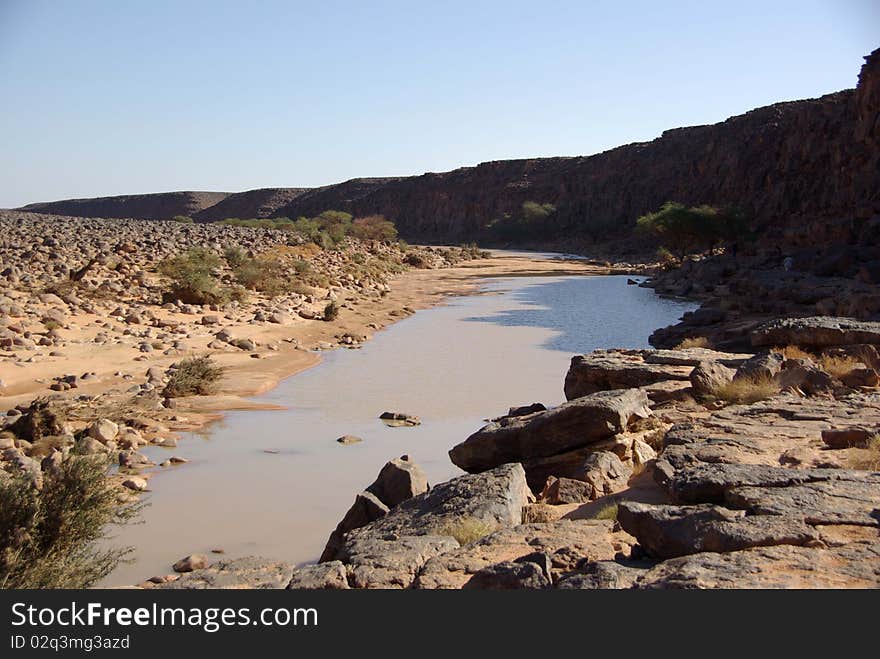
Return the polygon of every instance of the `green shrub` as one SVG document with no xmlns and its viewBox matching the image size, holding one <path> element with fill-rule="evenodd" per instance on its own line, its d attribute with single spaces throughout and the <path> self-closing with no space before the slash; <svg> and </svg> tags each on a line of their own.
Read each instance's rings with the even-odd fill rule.
<svg viewBox="0 0 880 659">
<path fill-rule="evenodd" d="M 224 251 L 224 257 L 228 265 L 232 268 L 236 268 L 245 262 L 248 258 L 244 250 L 238 246 L 229 246 Z"/>
<path fill-rule="evenodd" d="M 177 215 L 172 217 L 172 221 L 180 223 L 192 224 L 194 222 L 193 218 L 186 216 L 181 215 Z"/>
<path fill-rule="evenodd" d="M 336 320 L 338 318 L 340 309 L 338 304 L 334 301 L 330 301 L 325 307 L 323 314 L 323 320 L 328 322 Z"/>
<path fill-rule="evenodd" d="M 237 282 L 247 289 L 263 292 L 271 296 L 279 295 L 289 290 L 289 283 L 284 273 L 283 267 L 279 261 L 275 260 L 253 259 L 248 259 L 235 268 L 234 272 Z"/>
<path fill-rule="evenodd" d="M 429 264 L 426 258 L 420 254 L 412 252 L 406 254 L 403 260 L 408 265 L 417 268 L 424 269 L 429 267 Z"/>
<path fill-rule="evenodd" d="M 350 232 L 353 237 L 362 240 L 375 240 L 388 242 L 392 242 L 397 239 L 398 233 L 396 227 L 391 221 L 387 220 L 381 215 L 375 215 L 366 217 L 355 219 Z"/>
<path fill-rule="evenodd" d="M 490 523 L 476 518 L 468 517 L 463 517 L 453 522 L 449 522 L 436 531 L 436 535 L 446 536 L 450 536 L 454 538 L 463 546 L 470 544 L 496 531 L 498 527 L 497 523 Z"/>
<path fill-rule="evenodd" d="M 165 260 L 159 266 L 159 272 L 170 279 L 170 284 L 165 296 L 166 301 L 175 300 L 191 304 L 209 304 L 225 302 L 228 297 L 227 292 L 220 289 L 214 271 L 221 266 L 221 259 L 215 252 L 202 248 L 195 248 L 176 256 Z"/>
<path fill-rule="evenodd" d="M 223 373 L 222 367 L 217 366 L 210 356 L 199 356 L 185 359 L 179 362 L 177 366 L 173 371 L 163 391 L 163 396 L 171 398 L 194 395 L 208 395 L 214 392 L 217 384 Z"/>
<path fill-rule="evenodd" d="M 140 503 L 119 503 L 119 494 L 109 476 L 109 463 L 94 456 L 70 455 L 57 468 L 44 471 L 42 487 L 38 488 L 24 475 L 0 475 L 0 588 L 57 588 L 80 589 L 92 587 L 128 558 L 133 548 L 107 548 L 108 526 L 131 522 L 142 508 Z"/>
</svg>

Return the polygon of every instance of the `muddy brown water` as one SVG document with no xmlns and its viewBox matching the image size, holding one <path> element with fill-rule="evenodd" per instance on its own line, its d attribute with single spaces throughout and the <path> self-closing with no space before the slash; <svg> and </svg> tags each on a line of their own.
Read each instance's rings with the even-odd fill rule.
<svg viewBox="0 0 880 659">
<path fill-rule="evenodd" d="M 185 435 L 176 449 L 151 448 L 144 451 L 158 463 L 173 454 L 188 458 L 189 464 L 158 470 L 152 481 L 143 523 L 117 530 L 115 542 L 136 547 L 135 562 L 118 568 L 102 585 L 130 585 L 156 574 L 170 573 L 172 563 L 186 554 L 223 549 L 226 557 L 257 555 L 298 563 L 315 561 L 332 529 L 350 505 L 356 493 L 369 484 L 387 460 L 407 453 L 424 468 L 433 483 L 462 473 L 448 460 L 447 451 L 483 424 L 486 418 L 505 413 L 510 406 L 540 401 L 548 405 L 563 402 L 563 380 L 571 355 L 605 347 L 648 348 L 647 338 L 654 329 L 676 322 L 694 303 L 661 298 L 648 289 L 627 285 L 627 276 L 502 278 L 487 281 L 481 294 L 452 298 L 446 305 L 419 312 L 381 332 L 361 348 L 328 351 L 318 366 L 289 378 L 258 400 L 285 406 L 283 411 L 233 411 L 200 434 Z M 377 417 L 387 409 L 421 416 L 421 427 L 387 428 Z M 365 440 L 354 445 L 339 445 L 335 439 L 349 433 Z"/>
</svg>

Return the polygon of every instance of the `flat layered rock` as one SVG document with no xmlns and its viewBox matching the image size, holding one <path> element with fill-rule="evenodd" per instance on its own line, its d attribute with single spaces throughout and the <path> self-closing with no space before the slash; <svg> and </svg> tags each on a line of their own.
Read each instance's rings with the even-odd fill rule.
<svg viewBox="0 0 880 659">
<path fill-rule="evenodd" d="M 349 589 L 346 567 L 339 561 L 332 561 L 313 565 L 309 565 L 298 568 L 294 571 L 287 586 L 288 590 L 326 590 Z"/>
<path fill-rule="evenodd" d="M 603 350 L 584 355 L 573 356 L 565 379 L 564 390 L 566 398 L 569 401 L 601 391 L 636 388 L 667 380 L 687 380 L 691 369 L 688 365 L 672 365 L 646 362 L 641 351 Z"/>
<path fill-rule="evenodd" d="M 617 550 L 626 547 L 627 535 L 613 532 L 614 522 L 603 520 L 560 520 L 553 522 L 538 524 L 525 524 L 495 532 L 475 542 L 433 558 L 427 562 L 413 585 L 417 588 L 430 589 L 455 589 L 464 587 L 480 571 L 499 563 L 512 562 L 535 553 L 546 554 L 549 558 L 550 572 L 571 571 L 579 562 L 611 559 Z M 485 580 L 485 574 L 479 580 Z"/>
<path fill-rule="evenodd" d="M 186 573 L 176 580 L 156 585 L 155 588 L 166 589 L 282 589 L 286 588 L 294 572 L 294 567 L 289 564 L 256 557 L 247 557 L 239 559 L 219 561 L 205 568 Z"/>
<path fill-rule="evenodd" d="M 490 423 L 453 448 L 449 453 L 452 462 L 466 471 L 476 472 L 492 468 L 501 464 L 557 455 L 607 439 L 626 430 L 631 422 L 651 416 L 646 393 L 637 389 L 601 392 L 572 400 L 550 410 Z"/>
<path fill-rule="evenodd" d="M 707 552 L 664 561 L 641 575 L 634 586 L 643 589 L 766 589 L 880 588 L 880 542 L 866 543 L 853 543 L 828 549 L 790 546 L 775 546 L 725 553 Z"/>
<path fill-rule="evenodd" d="M 689 348 L 685 349 L 663 349 L 642 351 L 644 363 L 695 367 L 702 361 L 713 361 L 731 368 L 737 368 L 754 356 L 749 353 L 732 353 L 713 350 L 706 348 Z"/>
<path fill-rule="evenodd" d="M 424 564 L 431 558 L 457 548 L 459 544 L 453 537 L 430 535 L 397 536 L 393 534 L 382 536 L 367 533 L 350 539 L 346 544 L 343 559 L 345 563 L 351 587 L 363 589 L 402 589 L 410 587 Z"/>
<path fill-rule="evenodd" d="M 801 318 L 788 318 L 771 321 L 751 332 L 751 344 L 757 347 L 765 347 L 794 345 L 805 347 L 827 347 L 866 344 L 880 345 L 880 322 L 860 321 L 849 318 L 822 316 Z"/>
<path fill-rule="evenodd" d="M 712 504 L 692 506 L 649 505 L 631 502 L 621 502 L 618 509 L 618 521 L 623 529 L 638 539 L 640 545 L 655 557 L 665 559 L 707 551 L 716 552 L 736 551 L 752 547 L 788 544 L 793 545 L 802 545 L 819 540 L 819 533 L 801 519 L 779 515 L 748 515 L 742 510 L 733 510 Z"/>
</svg>

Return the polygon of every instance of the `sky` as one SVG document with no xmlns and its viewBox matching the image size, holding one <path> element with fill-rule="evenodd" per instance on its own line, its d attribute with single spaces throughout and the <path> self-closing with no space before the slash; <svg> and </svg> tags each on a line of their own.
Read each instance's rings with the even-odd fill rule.
<svg viewBox="0 0 880 659">
<path fill-rule="evenodd" d="M 495 0 L 458 2 L 325 1 L 0 0 L 0 208 L 58 199 L 179 190 L 237 191 L 262 187 L 314 187 L 361 176 L 419 175 L 500 159 L 591 154 L 623 144 L 654 139 L 667 128 L 712 123 L 772 102 L 812 97 L 855 86 L 863 57 L 880 45 L 880 0 L 740 0 L 736 2 Z"/>
</svg>

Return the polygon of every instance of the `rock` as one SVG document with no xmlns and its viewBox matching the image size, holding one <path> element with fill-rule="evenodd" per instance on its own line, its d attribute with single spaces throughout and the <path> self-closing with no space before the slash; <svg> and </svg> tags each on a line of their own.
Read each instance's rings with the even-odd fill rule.
<svg viewBox="0 0 880 659">
<path fill-rule="evenodd" d="M 734 380 L 746 378 L 752 380 L 770 379 L 775 377 L 781 372 L 785 358 L 779 353 L 771 352 L 766 354 L 754 356 L 742 364 L 737 370 L 734 376 Z"/>
<path fill-rule="evenodd" d="M 659 364 L 696 367 L 701 361 L 713 361 L 732 368 L 738 368 L 754 356 L 746 353 L 730 353 L 704 348 L 686 348 L 684 349 L 665 349 L 641 351 L 644 361 L 650 364 Z"/>
<path fill-rule="evenodd" d="M 743 510 L 735 511 L 709 504 L 694 506 L 649 505 L 631 502 L 621 502 L 618 507 L 617 519 L 623 529 L 638 539 L 640 545 L 653 556 L 664 559 L 707 551 L 722 552 L 735 551 L 751 547 L 787 544 L 802 545 L 819 540 L 819 535 L 816 531 L 801 520 L 774 515 L 747 515 Z"/>
<path fill-rule="evenodd" d="M 614 561 L 607 560 L 590 562 L 584 566 L 580 572 L 569 573 L 561 577 L 555 586 L 559 589 L 585 589 L 589 590 L 604 589 L 631 589 L 646 570 L 643 566 L 630 566 Z"/>
<path fill-rule="evenodd" d="M 490 590 L 525 589 L 542 589 L 551 587 L 551 583 L 538 564 L 530 562 L 514 562 L 506 561 L 485 567 L 474 574 L 461 588 L 465 589 Z"/>
<path fill-rule="evenodd" d="M 547 409 L 545 405 L 541 403 L 533 403 L 529 405 L 509 408 L 509 410 L 506 417 L 512 417 L 525 416 L 537 412 L 547 411 Z"/>
<path fill-rule="evenodd" d="M 350 435 L 344 435 L 336 439 L 336 443 L 337 442 L 344 445 L 349 445 L 359 443 L 363 441 L 362 438 L 356 436 Z"/>
<path fill-rule="evenodd" d="M 407 455 L 400 458 L 389 461 L 382 469 L 374 483 L 368 487 L 367 491 L 373 494 L 388 507 L 391 508 L 412 497 L 426 492 L 429 488 L 427 477 L 420 467 L 410 460 Z"/>
<path fill-rule="evenodd" d="M 89 436 L 104 444 L 115 440 L 119 430 L 119 426 L 114 422 L 108 419 L 99 419 L 90 426 L 89 431 Z"/>
<path fill-rule="evenodd" d="M 713 396 L 715 391 L 732 381 L 735 374 L 733 370 L 726 367 L 716 362 L 704 361 L 698 364 L 692 371 L 690 375 L 690 380 L 695 396 L 699 398 L 704 398 Z"/>
<path fill-rule="evenodd" d="M 591 495 L 593 491 L 593 487 L 589 484 L 582 481 L 563 477 L 559 478 L 550 476 L 546 483 L 538 498 L 539 502 L 554 505 L 576 503 L 583 503 L 591 500 Z"/>
<path fill-rule="evenodd" d="M 814 395 L 827 392 L 832 392 L 838 384 L 833 377 L 819 368 L 809 360 L 803 359 L 791 359 L 784 362 L 783 369 L 776 378 L 781 390 L 798 392 L 808 395 Z"/>
<path fill-rule="evenodd" d="M 639 390 L 622 390 L 596 393 L 569 401 L 551 410 L 490 423 L 453 448 L 449 453 L 452 462 L 466 471 L 476 472 L 509 462 L 517 462 L 530 458 L 551 456 L 592 444 L 625 430 L 631 422 L 651 416 L 646 394 Z M 544 485 L 542 480 L 537 487 Z"/>
<path fill-rule="evenodd" d="M 640 351 L 605 350 L 572 357 L 571 363 L 565 379 L 564 392 L 569 401 L 601 391 L 636 388 L 667 380 L 687 380 L 690 369 L 684 366 L 646 363 Z"/>
<path fill-rule="evenodd" d="M 295 569 L 287 586 L 287 590 L 326 590 L 349 589 L 346 568 L 340 561 L 332 561 L 313 565 L 308 565 Z"/>
<path fill-rule="evenodd" d="M 458 547 L 459 543 L 449 535 L 464 520 L 484 525 L 488 528 L 502 528 L 520 525 L 522 518 L 522 508 L 530 501 L 524 472 L 520 464 L 509 464 L 481 474 L 468 474 L 443 483 L 422 494 L 402 502 L 382 518 L 346 534 L 337 558 L 349 566 L 350 584 L 354 587 L 409 587 L 423 565 L 433 556 L 445 553 Z"/>
<path fill-rule="evenodd" d="M 138 477 L 133 476 L 126 479 L 122 482 L 122 486 L 134 491 L 141 492 L 146 491 L 148 487 L 148 483 L 145 479 Z"/>
<path fill-rule="evenodd" d="M 448 589 L 461 588 L 476 574 L 485 568 L 506 561 L 528 561 L 539 565 L 542 573 L 560 574 L 574 569 L 585 561 L 610 560 L 617 551 L 628 547 L 633 538 L 614 530 L 614 522 L 607 520 L 559 520 L 544 523 L 524 524 L 499 530 L 469 544 L 434 557 L 427 561 L 413 584 L 414 589 Z"/>
<path fill-rule="evenodd" d="M 183 559 L 174 565 L 175 572 L 186 572 L 175 581 L 157 586 L 158 588 L 177 589 L 285 589 L 290 582 L 295 569 L 289 564 L 256 557 L 248 557 L 232 560 L 223 560 L 207 566 L 207 557 L 202 555 L 193 555 Z M 189 569 L 178 569 L 177 565 Z"/>
<path fill-rule="evenodd" d="M 591 501 L 613 493 L 625 488 L 629 479 L 633 472 L 631 464 L 622 462 L 614 452 L 602 451 L 589 455 L 583 466 L 583 480 L 589 487 L 588 497 Z"/>
<path fill-rule="evenodd" d="M 355 588 L 381 589 L 402 588 L 409 588 L 422 567 L 429 559 L 458 547 L 458 542 L 450 537 L 431 535 L 386 536 L 393 539 L 373 534 L 355 535 L 346 542 L 344 558 L 348 572 L 350 585 Z"/>
<path fill-rule="evenodd" d="M 191 554 L 175 562 L 172 567 L 175 572 L 182 573 L 193 572 L 191 571 L 207 568 L 209 564 L 209 560 L 207 556 L 202 554 Z"/>
<path fill-rule="evenodd" d="M 342 546 L 345 534 L 352 530 L 362 527 L 383 516 L 389 512 L 389 508 L 373 494 L 365 491 L 357 495 L 354 502 L 330 536 L 318 561 L 323 562 L 334 560 Z"/>
<path fill-rule="evenodd" d="M 842 429 L 833 429 L 823 430 L 821 433 L 822 440 L 830 449 L 861 448 L 866 448 L 872 437 L 880 436 L 880 428 L 869 429 L 856 427 Z"/>
<path fill-rule="evenodd" d="M 726 553 L 707 552 L 664 561 L 647 571 L 637 579 L 636 587 L 643 589 L 715 589 L 719 588 L 764 589 L 796 589 L 877 588 L 880 583 L 880 542 L 867 543 L 854 543 L 827 549 L 785 545 L 756 548 Z"/>
<path fill-rule="evenodd" d="M 819 316 L 802 318 L 787 318 L 772 321 L 758 328 L 751 333 L 751 343 L 757 347 L 766 347 L 796 345 L 794 346 L 819 348 L 860 344 L 880 345 L 880 322 L 857 321 L 849 318 Z"/>
<path fill-rule="evenodd" d="M 840 376 L 840 380 L 845 385 L 852 388 L 868 387 L 872 388 L 880 385 L 880 374 L 873 368 L 860 364 L 844 375 Z"/>
<path fill-rule="evenodd" d="M 421 424 L 419 417 L 398 412 L 390 412 L 386 411 L 381 414 L 379 418 L 385 422 L 385 424 L 391 427 L 416 426 Z"/>
</svg>

